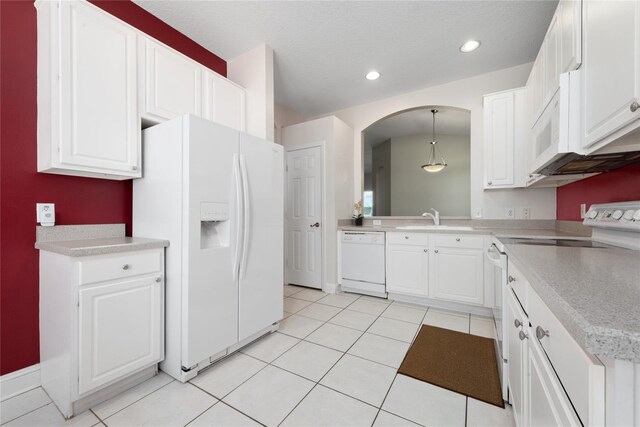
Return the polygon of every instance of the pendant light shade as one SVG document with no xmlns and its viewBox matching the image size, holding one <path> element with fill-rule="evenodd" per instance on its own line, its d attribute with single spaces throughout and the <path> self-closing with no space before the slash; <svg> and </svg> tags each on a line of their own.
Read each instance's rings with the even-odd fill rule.
<svg viewBox="0 0 640 427">
<path fill-rule="evenodd" d="M 435 116 L 438 111 L 439 110 L 433 109 L 431 110 L 433 117 L 432 140 L 430 143 L 430 147 L 428 159 L 427 163 L 420 167 L 427 172 L 433 173 L 441 171 L 448 165 L 437 148 L 437 142 L 435 138 Z M 440 161 L 436 160 L 439 156 Z"/>
</svg>

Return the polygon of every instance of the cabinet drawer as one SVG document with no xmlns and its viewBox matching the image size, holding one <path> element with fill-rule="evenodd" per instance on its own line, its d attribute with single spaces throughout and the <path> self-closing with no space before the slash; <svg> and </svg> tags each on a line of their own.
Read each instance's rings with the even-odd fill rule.
<svg viewBox="0 0 640 427">
<path fill-rule="evenodd" d="M 435 242 L 435 246 L 438 247 L 466 248 L 471 249 L 483 249 L 484 245 L 484 236 L 463 234 L 459 235 L 438 235 L 440 234 L 434 236 Z"/>
<path fill-rule="evenodd" d="M 528 295 L 529 318 L 531 325 L 531 338 L 541 345 L 553 366 L 555 371 L 581 419 L 585 425 L 604 425 L 604 409 L 605 405 L 604 394 L 604 367 L 597 358 L 585 352 L 572 337 L 546 305 L 534 291 L 530 288 Z M 545 331 L 549 335 L 542 335 Z"/>
<path fill-rule="evenodd" d="M 162 268 L 162 249 L 157 251 L 124 253 L 110 256 L 101 256 L 85 260 L 79 262 L 79 278 L 80 284 L 84 284 L 117 279 L 156 272 L 160 272 Z"/>
<path fill-rule="evenodd" d="M 515 266 L 512 262 L 508 262 L 508 281 L 509 285 L 513 290 L 525 313 L 529 315 L 528 300 L 528 290 L 530 286 L 522 274 Z"/>
<path fill-rule="evenodd" d="M 407 233 L 391 232 L 386 234 L 386 240 L 388 244 L 396 244 L 419 245 L 428 245 L 428 233 Z"/>
</svg>

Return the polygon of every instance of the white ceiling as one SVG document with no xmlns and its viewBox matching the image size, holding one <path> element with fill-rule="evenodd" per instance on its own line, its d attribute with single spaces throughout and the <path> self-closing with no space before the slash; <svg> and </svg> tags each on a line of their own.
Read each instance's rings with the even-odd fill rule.
<svg viewBox="0 0 640 427">
<path fill-rule="evenodd" d="M 204 1 L 182 0 L 133 0 L 139 5 L 224 59 L 228 60 L 266 41 L 275 51 L 275 97 L 277 103 L 303 116 L 311 117 L 367 102 L 532 61 L 536 56 L 558 0 L 442 1 Z M 479 39 L 483 43 L 477 51 L 467 54 L 460 53 L 458 47 L 468 39 Z M 382 75 L 376 82 L 367 81 L 363 76 L 372 69 L 378 70 Z"/>
</svg>

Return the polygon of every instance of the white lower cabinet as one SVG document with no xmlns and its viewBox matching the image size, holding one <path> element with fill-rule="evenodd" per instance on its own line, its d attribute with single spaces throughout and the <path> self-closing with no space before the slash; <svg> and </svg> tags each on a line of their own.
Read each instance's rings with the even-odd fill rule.
<svg viewBox="0 0 640 427">
<path fill-rule="evenodd" d="M 598 359 L 584 352 L 534 291 L 524 277 L 519 275 L 513 283 L 520 282 L 518 286 L 526 288 L 526 293 L 520 292 L 519 296 L 528 295 L 526 300 L 518 299 L 511 286 L 507 289 L 508 295 L 508 307 L 506 318 L 508 325 L 508 378 L 510 402 L 512 403 L 517 427 L 601 425 L 605 425 L 605 377 L 604 367 Z M 509 270 L 517 271 L 510 261 Z"/>
<path fill-rule="evenodd" d="M 164 248 L 113 254 L 76 257 L 40 250 L 40 359 L 42 385 L 64 416 L 69 417 L 87 408 L 82 403 L 88 401 L 94 404 L 125 381 L 147 369 L 154 368 L 164 358 Z"/>
<path fill-rule="evenodd" d="M 398 244 L 388 244 L 386 250 L 386 286 L 387 292 L 419 296 L 424 297 L 428 296 L 428 272 L 429 268 L 428 245 Z"/>
<path fill-rule="evenodd" d="M 454 235 L 436 234 L 430 240 L 430 297 L 468 304 L 482 305 L 484 301 L 484 237 L 476 235 Z"/>
</svg>

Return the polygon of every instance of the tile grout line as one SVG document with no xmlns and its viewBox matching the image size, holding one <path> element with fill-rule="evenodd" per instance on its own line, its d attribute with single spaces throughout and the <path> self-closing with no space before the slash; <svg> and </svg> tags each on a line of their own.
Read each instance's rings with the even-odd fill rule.
<svg viewBox="0 0 640 427">
<path fill-rule="evenodd" d="M 111 414 L 103 419 L 102 419 L 96 415 L 96 416 L 100 421 L 106 425 L 106 420 L 127 408 L 144 399 L 151 395 L 176 381 L 178 381 L 170 377 L 172 380 L 155 390 L 141 397 L 128 405 L 125 406 L 112 414 Z M 93 412 L 93 408 L 90 408 L 92 412 Z M 130 388 L 126 391 L 131 390 Z M 139 383 L 142 384 L 144 383 Z"/>
<path fill-rule="evenodd" d="M 16 417 L 6 421 L 1 424 L 1 425 L 5 425 L 16 420 L 34 412 L 47 406 L 50 404 L 55 404 L 53 403 L 55 402 L 51 401 L 41 406 L 33 409 Z M 13 396 L 16 397 L 18 396 Z M 9 400 L 11 399 L 6 399 Z"/>
</svg>

